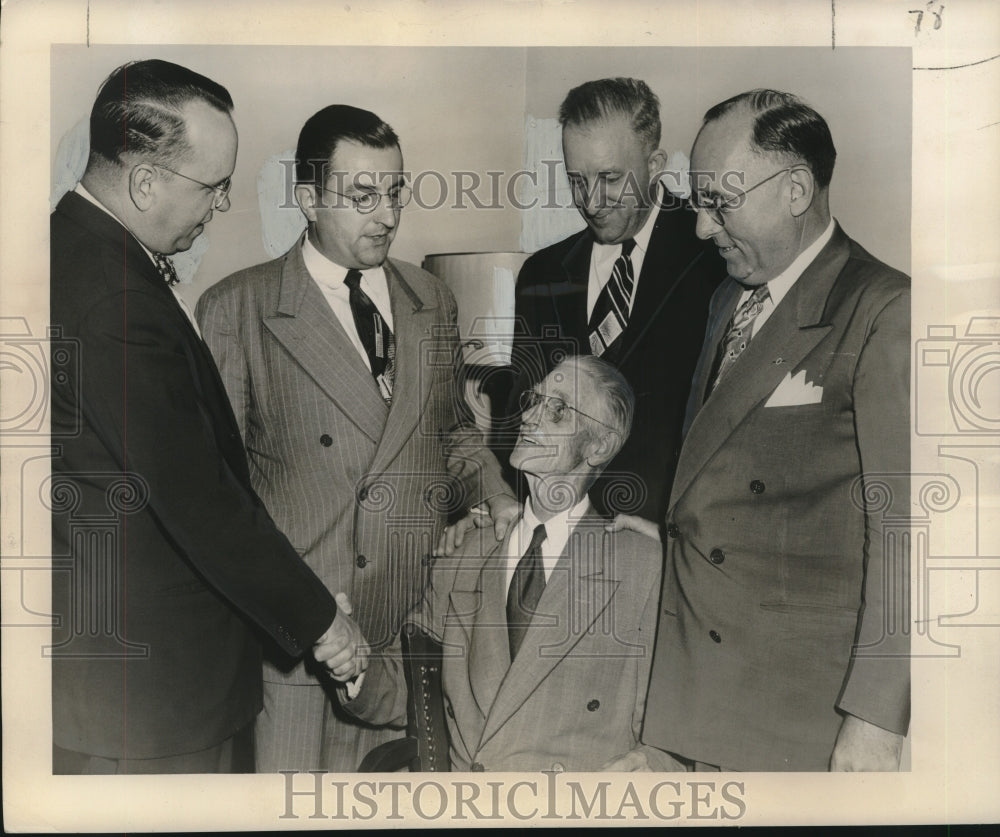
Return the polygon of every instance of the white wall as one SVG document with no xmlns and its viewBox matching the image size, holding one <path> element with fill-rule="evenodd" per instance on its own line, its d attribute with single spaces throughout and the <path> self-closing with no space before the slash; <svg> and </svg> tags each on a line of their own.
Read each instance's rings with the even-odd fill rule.
<svg viewBox="0 0 1000 837">
<path fill-rule="evenodd" d="M 567 90 L 586 80 L 618 74 L 644 78 L 661 98 L 665 149 L 688 152 L 704 111 L 720 100 L 751 87 L 770 86 L 800 94 L 828 119 L 839 154 L 831 195 L 834 212 L 847 231 L 878 257 L 908 272 L 910 263 L 911 51 L 877 48 L 528 48 L 423 47 L 57 46 L 52 49 L 52 159 L 61 137 L 89 113 L 98 85 L 112 69 L 127 60 L 158 57 L 184 64 L 226 85 L 234 97 L 241 140 L 230 212 L 217 215 L 208 229 L 209 247 L 192 284 L 182 290 L 192 304 L 204 289 L 230 272 L 269 258 L 262 241 L 255 182 L 262 163 L 272 155 L 294 147 L 301 124 L 315 111 L 336 101 L 372 109 L 392 125 L 401 137 L 405 166 L 413 172 L 439 171 L 449 183 L 449 200 L 440 208 L 407 207 L 392 255 L 418 264 L 429 253 L 519 249 L 522 214 L 501 195 L 501 209 L 455 208 L 454 171 L 476 172 L 485 183 L 476 193 L 489 203 L 488 171 L 502 172 L 501 188 L 523 164 L 526 117 L 552 118 Z M 437 197 L 437 187 L 428 179 L 424 204 Z"/>
</svg>

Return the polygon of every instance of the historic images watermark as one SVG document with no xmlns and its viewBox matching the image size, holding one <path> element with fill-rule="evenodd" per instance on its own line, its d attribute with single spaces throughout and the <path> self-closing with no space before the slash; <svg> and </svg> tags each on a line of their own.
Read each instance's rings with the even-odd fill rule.
<svg viewBox="0 0 1000 837">
<path fill-rule="evenodd" d="M 515 781 L 499 780 L 470 781 L 444 778 L 345 780 L 342 776 L 321 771 L 281 771 L 284 776 L 284 809 L 278 820 L 385 821 L 480 824 L 504 821 L 538 821 L 645 822 L 708 821 L 731 823 L 744 817 L 748 809 L 745 782 L 738 780 L 716 780 L 702 781 L 674 778 L 657 780 L 651 786 L 630 780 L 612 782 L 605 779 L 571 779 L 555 771 L 543 771 Z"/>
</svg>

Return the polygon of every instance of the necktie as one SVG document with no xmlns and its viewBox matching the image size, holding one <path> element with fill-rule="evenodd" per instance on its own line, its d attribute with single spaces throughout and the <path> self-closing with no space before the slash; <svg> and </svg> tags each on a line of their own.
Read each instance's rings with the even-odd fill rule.
<svg viewBox="0 0 1000 837">
<path fill-rule="evenodd" d="M 737 308 L 731 320 L 725 337 L 720 346 L 715 365 L 717 369 L 709 393 L 715 389 L 722 377 L 732 366 L 746 348 L 752 336 L 753 324 L 763 310 L 764 303 L 769 297 L 769 292 L 766 284 L 756 287 L 750 297 Z"/>
<path fill-rule="evenodd" d="M 629 317 L 629 305 L 635 285 L 634 270 L 630 255 L 635 246 L 635 239 L 628 239 L 621 244 L 621 253 L 614 263 L 611 275 L 598 296 L 589 321 L 589 339 L 592 355 L 599 356 L 605 354 L 616 343 L 627 326 Z"/>
<path fill-rule="evenodd" d="M 154 253 L 153 255 L 157 269 L 168 286 L 176 285 L 179 281 L 172 261 L 165 255 L 161 253 Z"/>
<path fill-rule="evenodd" d="M 344 282 L 349 287 L 349 301 L 355 325 L 369 361 L 373 377 L 378 385 L 383 398 L 388 404 L 391 400 L 395 361 L 395 346 L 393 334 L 384 321 L 377 307 L 360 286 L 362 275 L 358 269 L 349 269 Z"/>
<path fill-rule="evenodd" d="M 508 634 L 511 660 L 513 661 L 521 645 L 545 586 L 545 578 L 541 548 L 546 536 L 545 525 L 539 524 L 534 530 L 530 545 L 520 560 L 515 570 L 507 597 L 507 608 Z"/>
</svg>

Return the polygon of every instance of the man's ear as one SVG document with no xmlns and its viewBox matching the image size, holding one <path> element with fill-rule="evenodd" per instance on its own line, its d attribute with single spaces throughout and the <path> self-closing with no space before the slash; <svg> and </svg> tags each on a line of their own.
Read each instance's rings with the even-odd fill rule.
<svg viewBox="0 0 1000 837">
<path fill-rule="evenodd" d="M 316 219 L 316 202 L 317 190 L 315 185 L 311 184 L 297 184 L 294 188 L 294 196 L 300 208 L 306 217 L 309 223 L 315 223 Z"/>
<path fill-rule="evenodd" d="M 623 439 L 617 430 L 605 429 L 588 444 L 586 455 L 587 464 L 593 468 L 606 465 L 617 453 L 621 447 Z"/>
<path fill-rule="evenodd" d="M 655 199 L 658 194 L 656 187 L 665 171 L 668 155 L 663 149 L 658 148 L 650 154 L 647 161 L 647 167 L 649 179 L 650 195 L 651 200 Z"/>
<path fill-rule="evenodd" d="M 816 193 L 816 184 L 812 173 L 807 167 L 798 167 L 792 169 L 789 174 L 791 184 L 790 203 L 790 210 L 793 217 L 800 217 L 810 208 Z"/>
<path fill-rule="evenodd" d="M 133 167 L 129 175 L 129 191 L 130 199 L 140 212 L 146 212 L 154 206 L 156 199 L 156 184 L 158 180 L 158 176 L 154 167 L 146 163 L 141 163 Z"/>
</svg>

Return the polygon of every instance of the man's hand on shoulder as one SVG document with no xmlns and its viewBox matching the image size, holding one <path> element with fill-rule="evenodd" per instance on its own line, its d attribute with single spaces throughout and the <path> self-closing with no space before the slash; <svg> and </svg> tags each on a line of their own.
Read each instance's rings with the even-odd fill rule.
<svg viewBox="0 0 1000 837">
<path fill-rule="evenodd" d="M 461 548 L 469 532 L 475 528 L 484 528 L 491 526 L 498 541 L 503 539 L 509 528 L 521 513 L 521 506 L 511 495 L 499 494 L 484 502 L 489 511 L 474 506 L 468 514 L 445 529 L 434 552 L 435 557 L 452 556 Z"/>
<path fill-rule="evenodd" d="M 662 540 L 659 528 L 656 523 L 636 515 L 618 514 L 614 519 L 605 526 L 605 531 L 610 532 L 615 532 L 623 530 L 629 530 L 637 532 L 658 541 Z"/>
<path fill-rule="evenodd" d="M 884 729 L 847 713 L 841 726 L 830 761 L 830 771 L 898 771 L 904 736 Z"/>
</svg>

